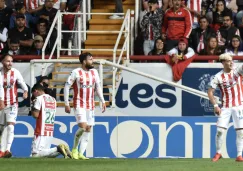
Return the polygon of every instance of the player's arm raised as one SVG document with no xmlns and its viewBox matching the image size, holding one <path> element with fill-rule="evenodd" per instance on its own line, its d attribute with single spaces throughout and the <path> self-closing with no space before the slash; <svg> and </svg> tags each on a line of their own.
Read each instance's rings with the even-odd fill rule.
<svg viewBox="0 0 243 171">
<path fill-rule="evenodd" d="M 72 71 L 67 79 L 66 84 L 65 82 L 64 93 L 64 97 L 65 107 L 65 111 L 66 113 L 70 113 L 71 111 L 69 104 L 69 91 L 71 87 L 76 79 L 76 75 L 74 71 Z"/>
<path fill-rule="evenodd" d="M 105 112 L 106 108 L 106 106 L 102 91 L 101 86 L 101 82 L 97 71 L 96 69 L 95 76 L 95 89 L 99 98 L 102 103 L 102 113 Z"/>
</svg>

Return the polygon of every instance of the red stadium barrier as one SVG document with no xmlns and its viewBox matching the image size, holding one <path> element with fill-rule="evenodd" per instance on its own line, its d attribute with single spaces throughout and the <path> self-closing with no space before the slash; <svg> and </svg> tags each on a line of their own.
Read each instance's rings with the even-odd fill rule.
<svg viewBox="0 0 243 171">
<path fill-rule="evenodd" d="M 166 55 L 157 56 L 153 56 L 137 55 L 134 55 L 130 56 L 131 61 L 132 60 L 143 61 L 148 61 L 146 60 L 153 61 L 161 61 L 165 62 L 165 57 Z M 196 56 L 196 59 L 195 57 L 194 62 L 206 61 L 209 60 L 218 60 L 218 56 Z M 234 56 L 233 59 L 236 60 L 242 60 L 243 62 L 243 56 Z"/>
<path fill-rule="evenodd" d="M 131 60 L 140 61 L 160 61 L 165 62 L 165 55 L 159 56 L 153 56 L 137 55 L 133 55 L 129 57 Z M 16 55 L 15 57 L 14 55 L 14 60 L 17 61 L 23 61 L 28 62 L 33 59 L 42 59 L 42 57 L 37 55 Z M 218 56 L 197 56 L 194 61 L 195 62 L 205 61 L 210 60 L 218 60 Z M 238 60 L 243 61 L 243 56 L 234 56 L 233 58 L 234 60 Z M 78 59 L 78 56 L 68 56 L 66 55 L 61 57 L 68 58 L 72 58 L 77 57 Z M 103 58 L 105 57 L 99 56 L 95 56 L 95 58 Z M 45 59 L 49 59 L 49 55 L 47 55 L 46 54 Z M 55 55 L 54 57 L 53 55 L 52 59 L 56 59 Z"/>
</svg>

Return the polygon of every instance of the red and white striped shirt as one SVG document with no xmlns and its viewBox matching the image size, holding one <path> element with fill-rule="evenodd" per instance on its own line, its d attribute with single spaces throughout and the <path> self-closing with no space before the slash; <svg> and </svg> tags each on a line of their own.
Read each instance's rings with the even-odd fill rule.
<svg viewBox="0 0 243 171">
<path fill-rule="evenodd" d="M 28 88 L 21 74 L 17 69 L 13 68 L 6 73 L 4 73 L 3 68 L 1 72 L 1 73 L 3 81 L 4 95 L 4 99 L 5 107 L 9 107 L 14 104 L 18 104 L 17 88 L 17 84 L 19 84 L 23 90 L 28 92 Z"/>
<path fill-rule="evenodd" d="M 222 96 L 222 107 L 227 108 L 238 106 L 242 105 L 243 99 L 243 91 L 242 93 L 243 88 L 242 79 L 242 75 L 243 71 L 242 70 L 242 66 L 233 70 L 229 73 L 225 73 L 223 70 L 216 74 L 214 78 L 211 80 L 210 85 L 213 89 L 216 89 L 217 85 L 218 86 L 221 92 Z"/>
<path fill-rule="evenodd" d="M 27 10 L 31 9 L 35 9 L 39 7 L 40 5 L 44 5 L 45 1 L 46 0 L 24 0 L 24 5 L 26 9 Z"/>
<path fill-rule="evenodd" d="M 93 110 L 95 106 L 94 97 L 94 90 L 96 89 L 98 95 L 103 104 L 104 103 L 105 103 L 102 92 L 100 83 L 100 79 L 98 73 L 96 69 L 91 69 L 88 71 L 83 70 L 82 68 L 79 68 L 72 71 L 66 82 L 64 90 L 64 95 L 65 105 L 68 106 L 69 104 L 69 100 L 68 102 L 69 96 L 69 90 L 72 85 L 73 85 L 73 104 L 74 108 L 81 108 Z"/>
<path fill-rule="evenodd" d="M 201 8 L 202 0 L 188 0 L 187 5 L 187 7 L 191 10 L 196 11 L 200 13 L 201 12 Z M 196 22 L 197 24 L 198 20 L 198 16 L 196 16 L 192 13 L 191 13 L 193 21 L 194 22 Z"/>
<path fill-rule="evenodd" d="M 34 108 L 38 110 L 39 110 L 39 115 L 36 121 L 35 135 L 46 136 L 53 136 L 54 126 L 55 117 L 56 111 L 56 99 L 47 94 L 44 94 L 37 97 L 35 102 L 34 103 Z"/>
</svg>

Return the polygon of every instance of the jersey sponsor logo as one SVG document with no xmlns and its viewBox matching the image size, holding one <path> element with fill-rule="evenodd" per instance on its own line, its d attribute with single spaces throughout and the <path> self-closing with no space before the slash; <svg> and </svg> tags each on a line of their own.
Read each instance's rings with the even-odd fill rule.
<svg viewBox="0 0 243 171">
<path fill-rule="evenodd" d="M 94 88 L 94 85 L 80 85 L 80 88 Z"/>
</svg>

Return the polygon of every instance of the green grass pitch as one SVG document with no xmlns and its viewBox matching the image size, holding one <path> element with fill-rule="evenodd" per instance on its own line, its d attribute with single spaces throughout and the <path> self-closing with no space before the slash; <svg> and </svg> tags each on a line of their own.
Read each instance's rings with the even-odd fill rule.
<svg viewBox="0 0 243 171">
<path fill-rule="evenodd" d="M 85 161 L 81 160 L 61 159 L 40 159 L 18 158 L 11 158 L 9 159 L 0 159 L 0 171 L 239 171 L 243 171 L 243 163 L 234 162 L 236 161 L 233 159 L 222 159 L 215 163 L 211 162 L 210 159 L 92 159 Z"/>
</svg>

